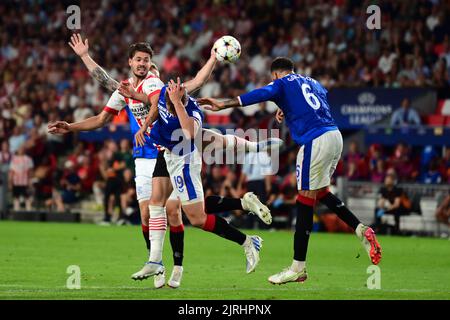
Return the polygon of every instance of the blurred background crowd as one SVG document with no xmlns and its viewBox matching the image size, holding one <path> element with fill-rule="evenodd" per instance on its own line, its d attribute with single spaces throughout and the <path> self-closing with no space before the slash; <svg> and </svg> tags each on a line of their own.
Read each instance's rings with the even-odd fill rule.
<svg viewBox="0 0 450 320">
<path fill-rule="evenodd" d="M 240 42 L 243 50 L 240 60 L 234 65 L 218 65 L 210 81 L 200 91 L 199 96 L 226 97 L 235 96 L 270 82 L 268 67 L 275 56 L 290 56 L 295 63 L 297 72 L 316 78 L 329 89 L 340 87 L 433 87 L 441 94 L 448 93 L 450 82 L 450 5 L 444 0 L 378 1 L 382 14 L 382 29 L 373 33 L 362 27 L 367 19 L 365 9 L 370 1 L 343 0 L 327 1 L 170 1 L 81 1 L 82 36 L 89 38 L 91 56 L 116 79 L 128 78 L 127 49 L 132 42 L 149 41 L 155 52 L 154 61 L 160 68 L 162 81 L 166 81 L 176 74 L 189 79 L 207 59 L 214 40 L 225 34 L 234 35 Z M 62 211 L 93 194 L 98 205 L 110 213 L 117 207 L 121 215 L 136 209 L 133 179 L 134 167 L 129 140 L 88 143 L 73 135 L 55 136 L 47 133 L 47 123 L 57 120 L 78 121 L 99 113 L 110 96 L 94 81 L 67 43 L 71 33 L 66 27 L 66 7 L 74 3 L 59 1 L 30 1 L 1 1 L 0 6 L 0 161 L 3 171 L 10 175 L 8 181 L 15 200 L 20 196 L 30 200 L 25 203 L 26 207 L 46 206 Z M 352 180 L 362 180 L 382 183 L 389 170 L 394 171 L 398 181 L 438 184 L 450 182 L 450 151 L 432 147 L 412 148 L 404 143 L 392 148 L 380 145 L 363 146 L 353 142 L 344 154 L 336 174 Z M 284 165 L 276 176 L 264 178 L 264 198 L 273 208 L 295 203 L 295 148 L 288 146 L 282 155 Z M 241 196 L 251 181 L 258 178 L 257 174 L 223 166 L 213 166 L 205 169 L 204 183 L 206 194 Z M 262 104 L 257 113 L 249 117 L 237 109 L 230 116 L 228 125 L 245 128 L 273 115 Z M 112 128 L 127 124 L 126 114 L 121 114 L 113 121 Z M 16 200 L 13 208 L 20 208 Z"/>
</svg>

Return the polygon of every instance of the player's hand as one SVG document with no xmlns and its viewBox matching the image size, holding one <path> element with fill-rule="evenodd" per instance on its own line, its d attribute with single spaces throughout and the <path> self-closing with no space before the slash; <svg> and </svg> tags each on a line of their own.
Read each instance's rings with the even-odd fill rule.
<svg viewBox="0 0 450 320">
<path fill-rule="evenodd" d="M 135 135 L 135 142 L 136 146 L 144 146 L 145 144 L 145 134 L 147 129 L 145 125 L 141 127 Z"/>
<path fill-rule="evenodd" d="M 211 111 L 219 111 L 223 109 L 224 109 L 224 104 L 223 102 L 213 98 L 200 98 L 196 100 L 200 105 L 204 106 L 205 109 Z"/>
<path fill-rule="evenodd" d="M 283 122 L 284 118 L 284 114 L 282 110 L 281 109 L 277 109 L 276 113 L 276 117 L 275 115 L 277 122 L 281 124 Z"/>
<path fill-rule="evenodd" d="M 213 48 L 211 48 L 210 57 L 210 59 L 212 59 L 216 60 L 217 58 L 215 52 Z"/>
<path fill-rule="evenodd" d="M 134 98 L 136 93 L 136 92 L 131 84 L 127 81 L 122 81 L 119 86 L 118 91 L 121 95 L 127 98 Z"/>
<path fill-rule="evenodd" d="M 173 103 L 177 101 L 180 102 L 182 101 L 182 97 L 183 97 L 185 93 L 185 89 L 181 82 L 179 76 L 176 83 L 171 79 L 168 84 L 168 94 L 170 98 L 170 99 Z"/>
<path fill-rule="evenodd" d="M 89 45 L 88 43 L 88 39 L 87 39 L 83 42 L 81 35 L 78 32 L 77 34 L 73 34 L 71 37 L 71 41 L 69 42 L 69 46 L 73 49 L 76 54 L 81 57 L 88 54 Z"/>
<path fill-rule="evenodd" d="M 70 132 L 70 124 L 64 121 L 57 121 L 49 124 L 48 125 L 48 132 L 52 134 L 66 134 Z"/>
</svg>

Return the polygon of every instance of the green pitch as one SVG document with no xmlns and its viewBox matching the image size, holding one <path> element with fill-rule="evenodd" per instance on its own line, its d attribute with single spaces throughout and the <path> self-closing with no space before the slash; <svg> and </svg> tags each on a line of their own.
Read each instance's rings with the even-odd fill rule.
<svg viewBox="0 0 450 320">
<path fill-rule="evenodd" d="M 291 264 L 293 233 L 285 231 L 274 232 L 252 231 L 264 239 L 260 265 L 254 274 L 245 274 L 245 260 L 242 248 L 214 235 L 191 228 L 186 228 L 185 245 L 185 270 L 182 286 L 178 289 L 164 288 L 157 290 L 153 288 L 153 278 L 138 283 L 130 279 L 130 275 L 141 268 L 146 256 L 140 227 L 104 227 L 86 224 L 33 223 L 0 221 L 0 299 L 450 299 L 450 244 L 448 240 L 417 238 L 379 237 L 383 250 L 383 259 L 381 263 L 381 290 L 369 290 L 366 285 L 369 275 L 366 271 L 370 261 L 355 236 L 345 234 L 313 234 L 310 241 L 308 266 L 309 278 L 304 284 L 293 283 L 282 286 L 271 285 L 266 280 L 268 276 Z M 66 289 L 67 268 L 71 265 L 78 265 L 81 270 L 81 290 Z M 165 245 L 165 263 L 170 275 L 172 264 L 170 243 L 167 238 Z"/>
</svg>

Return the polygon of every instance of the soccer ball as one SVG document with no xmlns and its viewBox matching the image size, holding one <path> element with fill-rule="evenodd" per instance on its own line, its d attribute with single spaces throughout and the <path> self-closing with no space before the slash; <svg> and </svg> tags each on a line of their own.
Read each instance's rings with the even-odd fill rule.
<svg viewBox="0 0 450 320">
<path fill-rule="evenodd" d="M 216 57 L 218 61 L 222 61 L 230 63 L 234 63 L 240 56 L 241 51 L 241 47 L 239 41 L 235 38 L 231 36 L 227 35 L 218 39 L 214 44 L 213 49 L 215 53 Z"/>
</svg>

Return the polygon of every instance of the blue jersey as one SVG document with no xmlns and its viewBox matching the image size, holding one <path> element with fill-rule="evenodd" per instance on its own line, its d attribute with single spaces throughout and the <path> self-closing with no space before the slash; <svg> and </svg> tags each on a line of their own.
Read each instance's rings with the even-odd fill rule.
<svg viewBox="0 0 450 320">
<path fill-rule="evenodd" d="M 146 158 L 153 159 L 157 158 L 158 150 L 151 141 L 150 136 L 151 127 L 147 131 L 145 137 L 146 142 L 144 146 L 136 146 L 134 137 L 144 122 L 150 110 L 150 107 L 142 102 L 124 97 L 116 90 L 111 96 L 107 104 L 104 108 L 105 111 L 114 115 L 118 115 L 121 110 L 125 109 L 130 124 L 130 128 L 133 138 L 133 158 Z M 158 94 L 163 86 L 164 85 L 158 77 L 157 77 L 150 72 L 146 78 L 136 85 L 132 82 L 132 78 L 128 79 L 129 83 L 134 86 L 137 92 L 144 93 L 150 98 L 154 95 Z"/>
<path fill-rule="evenodd" d="M 250 105 L 265 101 L 273 101 L 283 111 L 286 123 L 293 139 L 297 144 L 301 146 L 313 140 L 326 132 L 338 129 L 331 115 L 329 106 L 327 100 L 327 90 L 317 81 L 309 77 L 305 77 L 298 74 L 289 74 L 284 77 L 273 82 L 265 87 L 259 88 L 240 96 L 239 98 L 243 106 Z"/>
<path fill-rule="evenodd" d="M 180 122 L 178 118 L 170 113 L 167 108 L 165 93 L 168 86 L 164 86 L 161 90 L 158 103 L 159 116 L 151 131 L 150 138 L 156 145 L 161 146 L 179 155 L 184 155 L 193 151 L 195 147 L 194 143 L 194 139 L 187 139 L 182 132 Z M 203 113 L 195 99 L 194 99 L 188 95 L 188 100 L 185 107 L 189 117 L 193 117 L 199 124 L 200 128 L 202 127 L 203 117 Z"/>
</svg>

